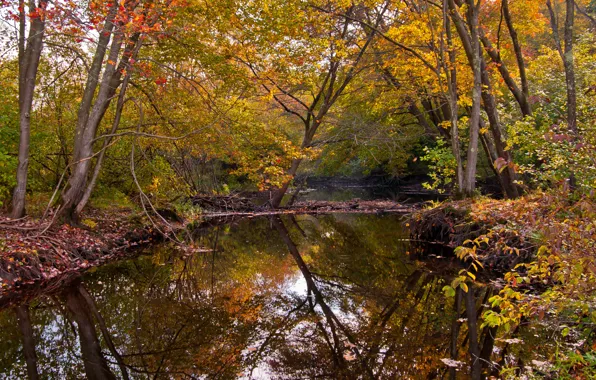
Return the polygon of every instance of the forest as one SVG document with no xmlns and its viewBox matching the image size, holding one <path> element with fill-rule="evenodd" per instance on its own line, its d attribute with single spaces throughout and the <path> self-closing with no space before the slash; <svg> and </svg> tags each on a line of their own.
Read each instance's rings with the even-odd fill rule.
<svg viewBox="0 0 596 380">
<path fill-rule="evenodd" d="M 0 0 L 0 325 L 11 337 L 0 345 L 0 374 L 12 378 L 397 378 L 594 378 L 596 372 L 596 0 L 27 0 Z M 168 331 L 149 325 L 158 341 L 134 345 L 121 337 L 150 324 L 139 305 L 144 297 L 170 306 L 159 313 Z M 50 357 L 42 332 L 52 324 L 63 325 L 77 355 Z M 168 330 L 193 325 L 193 333 L 223 340 L 220 348 Z M 418 342 L 420 357 L 400 345 L 405 338 Z M 306 298 L 280 292 L 284 287 L 308 292 Z M 127 287 L 135 292 L 128 300 L 121 292 Z M 302 334 L 316 336 L 312 342 L 302 341 Z M 131 315 L 118 316 L 116 304 Z M 225 361 L 211 351 L 225 351 Z M 187 350 L 179 359 L 172 353 Z"/>
</svg>

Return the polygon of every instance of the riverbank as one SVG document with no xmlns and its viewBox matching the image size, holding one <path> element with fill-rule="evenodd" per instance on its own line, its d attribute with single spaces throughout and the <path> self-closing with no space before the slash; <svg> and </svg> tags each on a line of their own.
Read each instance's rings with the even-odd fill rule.
<svg viewBox="0 0 596 380">
<path fill-rule="evenodd" d="M 596 204 L 593 199 L 582 197 L 575 199 L 567 193 L 547 192 L 539 192 L 513 200 L 499 200 L 483 197 L 471 200 L 451 201 L 432 206 L 413 214 L 411 225 L 412 238 L 418 241 L 442 244 L 454 249 L 461 246 L 471 247 L 476 246 L 475 251 L 480 258 L 491 267 L 507 271 L 519 263 L 534 259 L 541 247 L 558 256 L 579 259 L 591 257 L 596 250 L 595 242 L 596 224 Z"/>
<path fill-rule="evenodd" d="M 61 277 L 91 268 L 131 254 L 135 250 L 162 239 L 164 235 L 154 226 L 146 226 L 129 213 L 114 213 L 92 210 L 85 216 L 80 227 L 74 227 L 67 224 L 57 224 L 50 226 L 46 222 L 31 218 L 14 220 L 0 215 L 0 298 L 4 299 L 9 294 L 34 285 L 43 287 L 51 284 Z"/>
<path fill-rule="evenodd" d="M 531 194 L 516 200 L 498 200 L 482 198 L 472 200 L 447 202 L 421 211 L 413 215 L 411 222 L 411 236 L 426 243 L 444 244 L 452 248 L 451 252 L 461 260 L 463 267 L 458 278 L 443 288 L 447 294 L 455 295 L 455 290 L 469 291 L 476 281 L 489 282 L 498 291 L 484 302 L 491 307 L 482 314 L 482 326 L 503 332 L 508 340 L 523 342 L 519 331 L 531 324 L 546 326 L 553 331 L 552 339 L 558 342 L 557 354 L 531 364 L 540 368 L 544 375 L 556 378 L 563 374 L 575 378 L 594 378 L 596 365 L 594 333 L 596 321 L 596 214 L 595 200 L 586 196 L 579 197 L 566 192 L 551 191 Z M 524 365 L 518 362 L 503 366 L 501 374 L 508 373 L 516 379 Z"/>
<path fill-rule="evenodd" d="M 62 224 L 56 224 L 49 227 L 47 222 L 32 218 L 14 220 L 0 215 L 0 299 L 6 300 L 9 294 L 18 293 L 20 289 L 32 287 L 46 287 L 59 286 L 62 277 L 66 277 L 109 262 L 132 255 L 141 248 L 164 239 L 164 235 L 173 236 L 187 226 L 191 229 L 196 228 L 203 223 L 211 223 L 214 219 L 247 218 L 262 216 L 308 214 L 353 213 L 371 214 L 376 213 L 408 213 L 418 209 L 412 205 L 405 205 L 392 201 L 371 201 L 354 200 L 346 202 L 336 202 L 316 201 L 300 202 L 290 207 L 272 210 L 257 206 L 238 208 L 228 202 L 227 207 L 223 208 L 200 209 L 193 215 L 179 215 L 175 210 L 159 209 L 162 218 L 153 218 L 160 225 L 155 226 L 142 214 L 135 213 L 128 209 L 92 209 L 87 212 L 78 227 Z M 214 204 L 222 200 L 214 196 Z"/>
</svg>

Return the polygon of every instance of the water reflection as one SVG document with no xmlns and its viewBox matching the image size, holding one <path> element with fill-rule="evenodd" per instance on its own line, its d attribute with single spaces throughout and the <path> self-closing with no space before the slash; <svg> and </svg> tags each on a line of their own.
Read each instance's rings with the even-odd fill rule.
<svg viewBox="0 0 596 380">
<path fill-rule="evenodd" d="M 496 330 L 479 328 L 477 321 L 491 293 L 490 288 L 480 287 L 467 293 L 459 292 L 455 298 L 446 298 L 442 291 L 447 273 L 434 274 L 424 264 L 410 260 L 399 216 L 335 215 L 319 217 L 306 216 L 248 220 L 192 232 L 195 243 L 211 251 L 188 256 L 167 245 L 157 247 L 153 255 L 105 267 L 76 280 L 59 292 L 0 313 L 0 326 L 3 335 L 0 348 L 0 374 L 13 378 L 86 378 L 95 379 L 130 378 L 268 378 L 281 379 L 312 378 L 481 378 L 493 372 Z M 441 358 L 466 363 L 458 369 L 447 367 Z"/>
</svg>

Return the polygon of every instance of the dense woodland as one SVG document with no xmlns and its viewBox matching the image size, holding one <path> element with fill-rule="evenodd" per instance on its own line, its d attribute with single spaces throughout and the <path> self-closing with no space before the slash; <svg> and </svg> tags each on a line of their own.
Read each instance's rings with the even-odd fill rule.
<svg viewBox="0 0 596 380">
<path fill-rule="evenodd" d="M 202 213 L 188 202 L 195 196 L 206 198 L 249 192 L 267 194 L 259 209 L 279 210 L 289 194 L 313 177 L 332 177 L 402 179 L 409 176 L 423 179 L 424 188 L 449 195 L 448 202 L 414 218 L 413 228 L 443 226 L 454 236 L 447 242 L 466 268 L 441 290 L 461 304 L 473 296 L 464 296 L 485 268 L 500 275 L 500 286 L 485 299 L 493 307 L 482 314 L 481 329 L 515 330 L 523 320 L 557 316 L 555 330 L 584 343 L 572 354 L 559 358 L 558 367 L 574 375 L 591 377 L 596 363 L 592 334 L 596 318 L 593 295 L 596 288 L 596 123 L 596 0 L 587 0 L 142 0 L 98 1 L 0 0 L 0 207 L 3 213 L 1 226 L 13 234 L 0 237 L 0 249 L 8 251 L 36 226 L 44 231 L 27 241 L 39 240 L 51 228 L 62 228 L 59 236 L 75 235 L 67 226 L 84 227 L 83 235 L 98 226 L 87 213 L 95 209 L 116 216 L 125 209 L 145 214 L 150 221 L 163 208 L 188 216 Z M 19 248 L 17 259 L 31 264 L 31 251 Z M 3 257 L 0 274 L 9 273 L 14 258 Z M 483 184 L 494 184 L 489 194 L 482 194 Z"/>
<path fill-rule="evenodd" d="M 283 1 L 168 1 L 73 2 L 59 1 L 2 1 L 2 102 L 0 199 L 15 218 L 50 202 L 68 219 L 76 220 L 91 200 L 167 202 L 183 194 L 222 193 L 245 189 L 274 191 L 270 206 L 277 207 L 296 175 L 364 175 L 373 172 L 399 177 L 411 174 L 429 174 L 428 185 L 467 197 L 475 195 L 479 178 L 496 177 L 504 195 L 510 199 L 532 190 L 564 185 L 588 193 L 595 184 L 593 116 L 596 102 L 593 28 L 596 24 L 596 5 L 588 1 Z"/>
</svg>

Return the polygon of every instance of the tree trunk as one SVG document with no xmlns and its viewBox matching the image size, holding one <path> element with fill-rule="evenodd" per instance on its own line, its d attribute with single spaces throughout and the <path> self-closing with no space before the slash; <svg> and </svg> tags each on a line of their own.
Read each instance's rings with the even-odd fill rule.
<svg viewBox="0 0 596 380">
<path fill-rule="evenodd" d="M 104 137 L 103 144 L 95 164 L 92 175 L 87 186 L 84 191 L 80 201 L 76 204 L 75 211 L 76 216 L 80 215 L 87 204 L 96 185 L 107 149 L 113 137 Z M 122 83 L 118 99 L 114 118 L 110 132 L 111 135 L 115 133 L 119 128 L 121 117 L 125 102 L 126 102 L 125 97 L 130 77 L 130 68 L 127 68 L 125 77 Z M 131 59 L 135 59 L 142 44 L 139 40 L 136 45 Z"/>
<path fill-rule="evenodd" d="M 325 116 L 357 74 L 358 72 L 357 68 L 361 60 L 374 39 L 377 28 L 380 24 L 387 9 L 389 3 L 387 2 L 377 17 L 373 28 L 367 35 L 366 42 L 360 47 L 354 60 L 343 75 L 338 75 L 341 62 L 335 58 L 330 58 L 329 67 L 319 91 L 308 108 L 307 114 L 305 117 L 294 111 L 290 112 L 300 117 L 305 127 L 303 141 L 301 146 L 303 149 L 309 148 Z M 303 159 L 294 159 L 287 173 L 290 179 L 284 182 L 281 187 L 276 189 L 270 203 L 271 207 L 275 208 L 279 207 L 290 184 L 295 176 Z M 273 97 L 282 107 L 286 112 L 291 109 L 278 98 Z M 344 32 L 348 30 L 350 18 L 346 18 L 346 22 L 343 28 Z M 265 86 L 265 90 L 270 91 L 269 87 Z M 253 68 L 250 69 L 256 74 Z"/>
<path fill-rule="evenodd" d="M 505 21 L 512 41 L 520 75 L 520 79 L 522 88 L 522 92 L 525 98 L 527 103 L 529 96 L 529 85 L 528 83 L 525 65 L 520 43 L 518 38 L 517 33 L 513 24 L 508 6 L 508 0 L 503 0 L 502 4 L 502 8 Z M 531 115 L 531 109 L 529 104 L 519 105 L 522 106 L 522 112 L 527 112 L 528 115 Z"/>
<path fill-rule="evenodd" d="M 93 155 L 93 143 L 100 123 L 119 85 L 119 79 L 116 67 L 116 62 L 118 58 L 123 41 L 123 35 L 119 33 L 115 35 L 111 45 L 106 68 L 103 74 L 99 92 L 91 110 L 83 116 L 86 120 L 85 126 L 82 131 L 78 131 L 75 137 L 74 160 L 74 167 L 68 183 L 68 187 L 63 195 L 63 204 L 62 209 L 66 216 L 67 220 L 77 222 L 79 217 L 76 211 L 76 207 L 83 197 L 87 182 Z"/>
<path fill-rule="evenodd" d="M 565 41 L 564 52 L 564 65 L 566 77 L 567 93 L 567 119 L 569 131 L 576 137 L 578 136 L 577 119 L 577 102 L 576 85 L 574 65 L 573 40 L 574 17 L 575 13 L 574 0 L 566 0 L 566 13 L 564 37 Z"/>
<path fill-rule="evenodd" d="M 443 24 L 446 32 L 448 53 L 449 58 L 450 70 L 446 73 L 448 76 L 448 92 L 449 97 L 448 102 L 450 110 L 450 117 L 451 133 L 450 133 L 452 153 L 456 161 L 456 182 L 457 186 L 456 193 L 460 193 L 463 189 L 464 185 L 464 179 L 463 166 L 460 149 L 459 131 L 458 124 L 457 83 L 456 53 L 453 43 L 450 20 L 448 16 L 448 0 L 443 0 Z"/>
<path fill-rule="evenodd" d="M 70 221 L 76 221 L 75 208 L 81 194 L 87 173 L 79 164 L 89 160 L 85 154 L 84 136 L 86 132 L 95 93 L 99 83 L 99 79 L 104 60 L 111 38 L 115 25 L 114 21 L 118 8 L 118 2 L 114 1 L 106 18 L 103 28 L 99 34 L 98 43 L 88 75 L 81 103 L 80 104 L 77 119 L 77 123 L 74 140 L 73 162 L 76 167 L 71 172 L 69 180 L 69 186 L 62 195 L 63 204 L 61 210 L 65 215 L 66 219 Z"/>
<path fill-rule="evenodd" d="M 276 189 L 270 202 L 272 208 L 279 208 L 284 197 L 289 187 L 291 180 L 290 180 L 283 183 L 283 184 L 280 188 Z M 297 173 L 299 167 L 303 159 L 293 159 L 291 166 L 287 173 L 293 179 Z"/>
<path fill-rule="evenodd" d="M 13 195 L 11 217 L 18 218 L 25 216 L 25 198 L 26 194 L 30 141 L 30 121 L 37 74 L 42 50 L 45 29 L 44 12 L 47 6 L 47 2 L 42 0 L 37 8 L 35 1 L 30 1 L 29 8 L 30 13 L 39 8 L 38 15 L 32 18 L 28 39 L 25 45 L 25 18 L 28 17 L 25 13 L 23 0 L 20 2 L 19 55 L 19 117 L 20 131 L 18 161 L 16 177 L 16 186 Z"/>
<path fill-rule="evenodd" d="M 501 76 L 514 97 L 519 105 L 523 116 L 528 116 L 532 114 L 531 108 L 528 99 L 528 97 L 524 90 L 520 89 L 508 70 L 506 65 L 502 60 L 498 51 L 493 46 L 489 39 L 487 38 L 482 29 L 480 29 L 480 38 L 490 58 L 496 65 Z M 525 86 L 527 86 L 526 82 Z"/>
<path fill-rule="evenodd" d="M 494 97 L 492 93 L 492 87 L 486 66 L 486 62 L 482 58 L 482 86 L 483 84 L 482 96 L 484 103 L 484 108 L 488 116 L 489 121 L 489 125 L 498 157 L 504 160 L 506 165 L 502 170 L 497 169 L 503 191 L 506 197 L 512 199 L 519 197 L 519 192 L 514 180 L 516 179 L 515 172 L 510 165 L 511 161 L 511 152 L 507 149 L 498 115 L 497 105 Z M 496 165 L 496 160 L 491 162 L 492 165 Z"/>
<path fill-rule="evenodd" d="M 474 294 L 474 289 L 470 288 L 464 295 L 465 301 L 468 326 L 469 352 L 471 357 L 470 372 L 470 378 L 473 380 L 481 380 L 482 364 L 480 357 L 480 350 L 478 338 L 478 332 L 477 319 L 478 319 Z"/>
<path fill-rule="evenodd" d="M 470 197 L 474 195 L 476 183 L 476 175 L 478 155 L 479 131 L 481 106 L 482 84 L 481 61 L 481 55 L 478 31 L 478 9 L 480 1 L 477 6 L 473 0 L 467 0 L 467 19 L 470 27 L 469 34 L 457 10 L 454 0 L 450 0 L 450 5 L 452 16 L 461 39 L 470 65 L 473 72 L 474 84 L 472 94 L 472 106 L 470 114 L 469 139 L 466 166 L 464 172 L 464 177 L 462 193 L 465 196 Z"/>
<path fill-rule="evenodd" d="M 575 77 L 573 47 L 573 37 L 574 17 L 575 11 L 574 4 L 574 0 L 566 0 L 566 15 L 564 33 L 564 48 L 562 45 L 559 33 L 559 27 L 556 15 L 550 0 L 547 0 L 546 4 L 548 8 L 550 18 L 550 22 L 556 47 L 563 62 L 564 66 L 567 91 L 567 117 L 568 129 L 573 135 L 577 136 L 577 101 Z"/>
<path fill-rule="evenodd" d="M 568 130 L 575 141 L 579 136 L 577 124 L 577 102 L 576 85 L 574 65 L 573 42 L 573 34 L 575 10 L 575 0 L 566 0 L 566 15 L 564 29 L 564 47 L 562 46 L 558 28 L 558 21 L 551 1 L 547 0 L 546 4 L 548 8 L 553 35 L 557 49 L 563 61 L 567 91 L 567 120 Z M 569 184 L 571 189 L 576 188 L 576 180 L 575 173 L 571 172 L 569 179 Z"/>
</svg>

